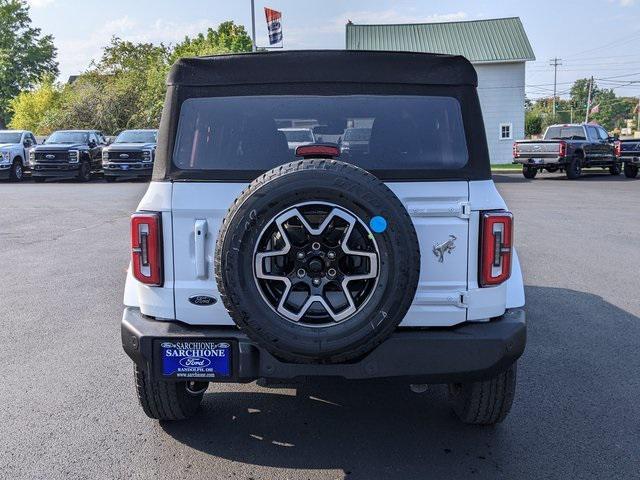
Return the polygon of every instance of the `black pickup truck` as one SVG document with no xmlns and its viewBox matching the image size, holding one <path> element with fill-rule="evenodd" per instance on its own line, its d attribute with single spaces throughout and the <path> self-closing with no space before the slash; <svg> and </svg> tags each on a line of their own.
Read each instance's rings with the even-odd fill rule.
<svg viewBox="0 0 640 480">
<path fill-rule="evenodd" d="M 614 150 L 614 141 L 601 126 L 592 124 L 566 124 L 549 126 L 546 131 L 542 140 L 524 140 L 515 142 L 513 148 L 513 163 L 523 165 L 523 176 L 532 180 L 538 172 L 544 169 L 549 172 L 564 171 L 569 179 L 577 179 L 581 174 L 583 168 L 597 167 L 608 168 L 611 175 L 619 175 L 621 171 L 621 163 Z"/>
<path fill-rule="evenodd" d="M 105 179 L 110 182 L 114 182 L 119 178 L 151 178 L 152 171 L 156 148 L 157 140 L 157 130 L 125 130 L 119 134 L 113 143 L 102 150 L 102 164 Z"/>
<path fill-rule="evenodd" d="M 621 162 L 624 162 L 624 173 L 627 178 L 635 178 L 638 174 L 640 163 L 640 139 L 630 139 L 628 140 L 620 140 L 615 143 L 615 149 L 616 155 Z"/>
<path fill-rule="evenodd" d="M 101 167 L 101 151 L 107 144 L 106 137 L 98 130 L 66 130 L 53 132 L 42 144 L 37 146 L 29 152 L 29 161 L 33 179 L 37 182 L 43 182 L 48 178 L 74 178 L 82 182 L 90 181 L 92 171 L 99 171 Z"/>
</svg>

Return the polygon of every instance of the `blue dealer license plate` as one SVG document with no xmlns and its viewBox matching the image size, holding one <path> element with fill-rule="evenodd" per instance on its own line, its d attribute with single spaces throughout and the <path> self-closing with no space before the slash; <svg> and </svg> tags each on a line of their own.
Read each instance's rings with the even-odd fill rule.
<svg viewBox="0 0 640 480">
<path fill-rule="evenodd" d="M 162 374 L 167 377 L 182 378 L 217 378 L 230 377 L 232 372 L 232 345 L 226 341 L 203 340 L 201 341 L 179 341 L 173 342 L 163 341 L 160 345 L 160 353 L 162 361 Z"/>
</svg>

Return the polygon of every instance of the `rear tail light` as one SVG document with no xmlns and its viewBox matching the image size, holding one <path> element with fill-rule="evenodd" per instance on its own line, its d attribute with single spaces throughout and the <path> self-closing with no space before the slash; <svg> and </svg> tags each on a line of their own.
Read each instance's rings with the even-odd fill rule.
<svg viewBox="0 0 640 480">
<path fill-rule="evenodd" d="M 161 286 L 163 282 L 161 213 L 137 213 L 131 216 L 131 240 L 132 256 L 131 261 L 133 276 L 139 281 L 147 285 L 154 286 Z"/>
<path fill-rule="evenodd" d="M 479 274 L 479 282 L 481 287 L 488 287 L 500 284 L 507 280 L 511 276 L 511 271 L 513 240 L 513 217 L 510 212 L 502 211 L 483 212 L 481 219 L 480 271 Z"/>
<path fill-rule="evenodd" d="M 621 155 L 621 143 L 620 141 L 616 141 L 614 144 L 614 152 L 616 157 L 620 157 Z"/>
<path fill-rule="evenodd" d="M 561 157 L 565 157 L 567 153 L 567 146 L 566 142 L 562 141 L 559 144 L 559 150 L 558 155 Z"/>
<path fill-rule="evenodd" d="M 513 158 L 517 158 L 519 155 L 518 148 L 518 144 L 516 143 L 513 144 L 513 150 L 512 148 L 513 154 Z"/>
</svg>

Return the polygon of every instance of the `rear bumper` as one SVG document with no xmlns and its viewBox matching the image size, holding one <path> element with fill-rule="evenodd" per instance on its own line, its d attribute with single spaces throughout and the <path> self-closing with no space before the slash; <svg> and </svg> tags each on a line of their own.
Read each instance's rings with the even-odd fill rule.
<svg viewBox="0 0 640 480">
<path fill-rule="evenodd" d="M 135 363 L 156 375 L 159 370 L 154 357 L 154 348 L 160 341 L 183 339 L 187 341 L 210 339 L 222 339 L 233 342 L 237 345 L 234 349 L 234 377 L 221 381 L 246 383 L 260 378 L 286 380 L 308 377 L 342 377 L 348 379 L 366 379 L 402 377 L 415 383 L 444 383 L 473 381 L 487 379 L 504 370 L 522 355 L 526 341 L 526 329 L 525 312 L 521 309 L 508 310 L 503 316 L 484 323 L 469 323 L 451 328 L 425 329 L 399 329 L 388 339 L 361 360 L 344 364 L 294 364 L 281 361 L 254 343 L 240 330 L 234 327 L 192 326 L 177 322 L 158 321 L 140 314 L 139 309 L 127 307 L 124 311 L 121 327 L 123 349 Z"/>
<path fill-rule="evenodd" d="M 533 158 L 521 157 L 517 157 L 519 158 L 514 158 L 513 163 L 518 164 L 535 166 L 552 165 L 563 165 L 567 163 L 567 157 L 537 157 Z"/>
</svg>

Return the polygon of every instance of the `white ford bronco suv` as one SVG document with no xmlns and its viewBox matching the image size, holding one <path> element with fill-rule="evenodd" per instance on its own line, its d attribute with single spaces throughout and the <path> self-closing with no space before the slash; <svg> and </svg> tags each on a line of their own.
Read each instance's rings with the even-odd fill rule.
<svg viewBox="0 0 640 480">
<path fill-rule="evenodd" d="M 412 53 L 332 51 L 289 51 L 179 60 L 170 73 L 152 181 L 131 220 L 131 263 L 126 282 L 121 330 L 123 347 L 134 363 L 138 401 L 149 417 L 165 420 L 185 419 L 196 412 L 209 385 L 216 382 L 297 383 L 316 376 L 352 380 L 394 378 L 409 385 L 448 384 L 453 410 L 465 423 L 494 424 L 504 419 L 511 407 L 516 381 L 516 362 L 523 352 L 526 339 L 523 280 L 513 241 L 513 219 L 492 180 L 474 67 L 463 57 Z M 338 141 L 348 128 L 371 129 L 368 148 L 341 152 Z M 285 128 L 309 128 L 323 132 L 322 141 L 288 149 Z"/>
</svg>

